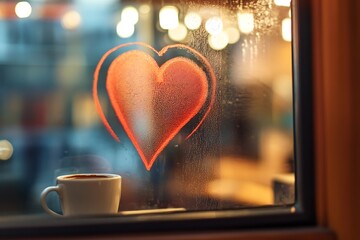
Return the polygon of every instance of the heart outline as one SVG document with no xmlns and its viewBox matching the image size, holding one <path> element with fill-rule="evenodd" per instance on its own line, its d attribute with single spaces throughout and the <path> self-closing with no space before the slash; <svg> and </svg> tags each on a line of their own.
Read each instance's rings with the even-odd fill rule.
<svg viewBox="0 0 360 240">
<path fill-rule="evenodd" d="M 206 69 L 210 79 L 211 91 L 209 95 L 210 99 L 208 106 L 203 116 L 193 130 L 186 136 L 185 140 L 191 137 L 197 130 L 205 120 L 214 105 L 215 99 L 216 79 L 215 74 L 209 62 L 204 56 L 194 49 L 185 45 L 179 44 L 175 44 L 166 46 L 159 51 L 158 51 L 149 45 L 141 42 L 134 42 L 132 43 L 127 43 L 119 45 L 111 49 L 104 54 L 97 65 L 94 73 L 93 90 L 93 96 L 95 104 L 96 109 L 103 123 L 110 134 L 116 141 L 120 142 L 119 138 L 108 122 L 104 113 L 102 109 L 98 95 L 98 91 L 97 89 L 99 78 L 99 74 L 100 70 L 103 65 L 104 61 L 109 57 L 109 55 L 118 50 L 125 47 L 137 45 L 149 49 L 161 57 L 170 49 L 184 49 L 188 51 L 196 57 L 203 65 Z M 152 166 L 159 154 L 163 151 L 166 146 L 177 133 L 183 128 L 185 124 L 178 129 L 170 135 L 167 139 L 166 143 L 164 142 L 155 152 L 149 162 L 144 155 L 134 136 L 130 136 L 129 133 L 130 132 L 128 127 L 124 125 L 124 121 L 120 121 L 129 137 L 132 141 L 140 156 L 147 170 L 150 171 Z M 188 121 L 197 114 L 195 113 Z"/>
</svg>

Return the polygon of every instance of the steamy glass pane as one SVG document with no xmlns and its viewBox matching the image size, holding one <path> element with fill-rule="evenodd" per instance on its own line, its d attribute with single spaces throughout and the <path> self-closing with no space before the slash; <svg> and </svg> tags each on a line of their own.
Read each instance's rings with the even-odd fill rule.
<svg viewBox="0 0 360 240">
<path fill-rule="evenodd" d="M 121 1 L 110 0 L 96 1 L 75 0 L 71 1 L 36 1 L 19 5 L 13 1 L 0 1 L 0 140 L 8 140 L 13 146 L 11 158 L 5 141 L 0 144 L 0 192 L 0 215 L 45 214 L 40 204 L 40 194 L 44 188 L 56 184 L 56 176 L 75 173 L 115 173 L 122 176 L 122 193 L 119 211 L 129 211 L 170 208 L 176 211 L 237 209 L 261 206 L 287 205 L 294 203 L 293 120 L 291 24 L 290 1 L 254 0 L 211 1 Z M 99 72 L 99 84 L 95 86 L 102 111 L 119 141 L 111 133 L 102 120 L 94 101 L 94 75 L 96 67 L 104 54 L 118 45 L 141 42 L 159 51 L 168 45 L 181 44 L 185 46 L 161 57 L 153 51 L 148 55 L 160 68 L 176 57 L 186 58 L 184 71 L 175 70 L 167 72 L 168 79 L 177 79 L 180 85 L 170 91 L 166 86 L 153 98 L 152 85 L 147 80 L 151 74 L 146 73 L 143 82 L 138 77 L 149 69 L 144 66 L 151 64 L 137 56 L 133 63 L 114 70 L 119 82 L 112 83 L 120 94 L 114 101 L 125 102 L 121 97 L 133 94 L 132 98 L 125 97 L 133 105 L 130 116 L 124 116 L 137 129 L 135 138 L 130 137 L 111 101 L 105 81 L 108 81 L 106 69 Z M 201 106 L 184 122 L 179 118 L 195 108 L 184 104 L 177 109 L 167 102 L 177 102 L 178 95 L 185 96 L 180 103 L 190 98 L 199 99 L 190 91 L 195 91 L 186 74 L 192 67 L 199 70 L 206 81 L 201 86 L 208 92 Z M 151 165 L 146 166 L 139 152 L 139 148 L 156 157 Z M 56 194 L 48 196 L 51 209 L 62 212 Z M 200 53 L 211 66 L 211 71 L 198 58 L 191 56 L 193 51 Z M 141 148 L 134 145 L 134 138 L 143 143 Z M 115 58 L 133 49 L 116 52 Z M 181 128 L 176 130 L 168 130 L 167 125 Z M 210 71 L 214 73 L 215 83 L 211 82 Z M 164 144 L 159 151 L 155 144 Z M 168 132 L 174 133 L 164 141 Z M 157 101 L 154 108 L 151 101 Z"/>
</svg>

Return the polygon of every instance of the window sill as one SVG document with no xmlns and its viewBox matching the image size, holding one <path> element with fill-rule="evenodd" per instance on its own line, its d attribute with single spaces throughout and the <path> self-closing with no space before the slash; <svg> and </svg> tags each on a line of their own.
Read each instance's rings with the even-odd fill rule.
<svg viewBox="0 0 360 240">
<path fill-rule="evenodd" d="M 171 233 L 160 233 L 124 235 L 109 235 L 87 236 L 77 236 L 67 237 L 67 239 L 75 239 L 79 240 L 92 239 L 113 240 L 117 239 L 138 240 L 165 240 L 169 239 L 176 240 L 243 240 L 335 240 L 337 239 L 334 233 L 327 229 L 316 227 L 314 228 L 303 228 L 260 230 L 235 231 L 211 232 L 212 231 L 204 232 Z M 61 239 L 61 237 L 50 237 L 46 238 L 40 238 L 44 240 L 49 239 Z M 33 238 L 16 238 L 12 240 L 31 239 L 38 239 L 35 237 Z"/>
</svg>

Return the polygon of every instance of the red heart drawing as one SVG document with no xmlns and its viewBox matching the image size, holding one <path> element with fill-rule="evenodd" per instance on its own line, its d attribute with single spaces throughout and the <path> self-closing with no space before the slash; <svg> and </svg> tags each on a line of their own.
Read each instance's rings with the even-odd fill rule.
<svg viewBox="0 0 360 240">
<path fill-rule="evenodd" d="M 210 88 L 206 74 L 196 63 L 189 59 L 182 57 L 176 57 L 169 60 L 159 67 L 156 61 L 148 54 L 139 50 L 131 50 L 116 57 L 112 62 L 107 72 L 106 87 L 111 103 L 117 117 L 139 154 L 147 170 L 150 170 L 157 157 L 174 137 L 202 108 L 208 97 L 210 97 L 209 107 L 201 120 L 188 137 L 193 134 L 204 120 L 213 104 L 213 99 L 215 95 L 214 86 Z M 102 64 L 106 57 L 118 47 L 104 55 L 95 72 L 94 85 L 94 96 L 96 107 L 104 124 L 115 139 L 119 140 L 107 121 L 100 104 L 97 94 L 98 75 Z M 161 56 L 170 48 L 185 47 L 182 45 L 171 45 L 158 52 L 149 46 L 141 43 L 133 43 L 147 47 Z M 200 56 L 195 50 L 191 49 L 201 61 L 205 61 L 205 67 L 210 66 L 204 57 Z M 209 74 L 211 79 L 210 84 L 215 85 L 215 77 L 210 67 Z M 208 93 L 211 88 L 212 92 Z"/>
</svg>

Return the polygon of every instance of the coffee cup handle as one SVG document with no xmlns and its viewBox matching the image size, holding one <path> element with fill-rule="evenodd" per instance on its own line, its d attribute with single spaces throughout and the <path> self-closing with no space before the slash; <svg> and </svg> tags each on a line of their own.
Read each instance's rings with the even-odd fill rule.
<svg viewBox="0 0 360 240">
<path fill-rule="evenodd" d="M 41 194 L 40 201 L 41 199 L 41 204 L 43 208 L 48 214 L 59 217 L 60 215 L 60 217 L 64 216 L 55 212 L 49 208 L 46 202 L 46 198 L 48 194 L 52 191 L 55 191 L 59 196 L 60 192 L 60 188 L 57 186 L 51 186 L 44 189 Z"/>
</svg>

